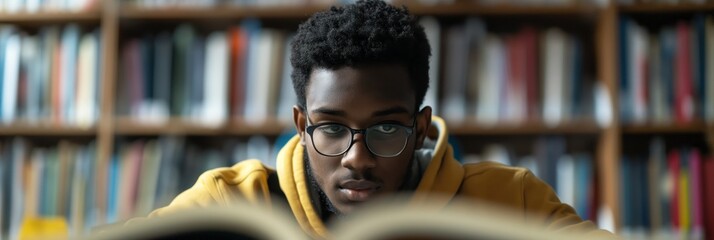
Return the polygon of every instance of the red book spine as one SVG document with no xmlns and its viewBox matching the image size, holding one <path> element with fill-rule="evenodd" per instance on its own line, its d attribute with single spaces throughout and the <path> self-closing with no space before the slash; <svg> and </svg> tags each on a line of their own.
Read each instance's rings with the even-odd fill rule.
<svg viewBox="0 0 714 240">
<path fill-rule="evenodd" d="M 703 217 L 703 221 L 705 229 L 705 233 L 706 239 L 714 239 L 714 203 L 714 182 L 714 157 L 711 156 L 702 162 L 702 176 L 703 202 L 702 206 L 704 211 Z"/>
<path fill-rule="evenodd" d="M 673 150 L 668 153 L 668 167 L 670 174 L 671 178 L 670 178 L 673 189 L 672 190 L 670 205 L 670 214 L 672 222 L 672 226 L 675 231 L 678 231 L 680 225 L 679 212 L 679 185 L 680 159 L 679 161 L 680 156 L 678 151 Z"/>
<path fill-rule="evenodd" d="M 691 61 L 690 44 L 690 25 L 684 22 L 680 22 L 677 26 L 677 44 L 675 56 L 676 61 L 675 70 L 675 118 L 678 123 L 684 123 L 692 121 L 693 111 L 693 98 Z"/>
<path fill-rule="evenodd" d="M 538 92 L 539 94 L 538 83 L 538 52 L 537 33 L 535 29 L 531 28 L 525 28 L 522 33 L 525 49 L 525 82 L 527 107 L 527 118 L 530 120 L 534 120 L 538 119 L 539 114 L 539 99 Z"/>
<path fill-rule="evenodd" d="M 230 90 L 230 97 L 229 107 L 231 110 L 231 116 L 235 117 L 242 115 L 244 107 L 245 89 L 246 54 L 247 41 L 248 41 L 246 33 L 241 27 L 233 27 L 230 32 L 230 84 L 229 82 Z"/>
</svg>

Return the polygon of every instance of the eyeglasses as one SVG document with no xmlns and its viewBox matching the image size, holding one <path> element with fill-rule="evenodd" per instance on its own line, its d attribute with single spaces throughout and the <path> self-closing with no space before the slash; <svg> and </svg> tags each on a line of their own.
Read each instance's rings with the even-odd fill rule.
<svg viewBox="0 0 714 240">
<path fill-rule="evenodd" d="M 414 131 L 416 117 L 414 117 L 412 126 L 406 126 L 394 123 L 383 123 L 374 125 L 364 129 L 353 129 L 338 123 L 327 123 L 312 125 L 308 115 L 306 131 L 310 136 L 315 150 L 322 155 L 330 157 L 334 157 L 342 155 L 348 151 L 354 143 L 354 135 L 360 133 L 364 135 L 364 141 L 369 151 L 373 154 L 380 157 L 394 157 L 400 155 L 406 147 L 409 138 Z"/>
</svg>

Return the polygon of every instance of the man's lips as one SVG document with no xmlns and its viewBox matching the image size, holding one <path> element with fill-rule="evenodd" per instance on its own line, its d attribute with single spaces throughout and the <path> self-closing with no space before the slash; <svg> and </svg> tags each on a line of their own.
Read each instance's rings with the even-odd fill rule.
<svg viewBox="0 0 714 240">
<path fill-rule="evenodd" d="M 381 186 L 377 183 L 371 181 L 363 180 L 349 180 L 340 184 L 339 191 L 345 198 L 351 201 L 357 201 L 359 202 L 368 200 Z"/>
</svg>

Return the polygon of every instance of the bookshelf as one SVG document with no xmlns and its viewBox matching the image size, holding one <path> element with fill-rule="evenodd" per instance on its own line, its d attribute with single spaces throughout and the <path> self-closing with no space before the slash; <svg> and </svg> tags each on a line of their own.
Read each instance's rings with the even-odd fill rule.
<svg viewBox="0 0 714 240">
<path fill-rule="evenodd" d="M 89 10 L 78 12 L 53 12 L 31 13 L 4 13 L 0 14 L 0 22 L 12 24 L 27 24 L 31 23 L 38 24 L 54 24 L 62 22 L 96 23 L 100 22 L 103 13 L 98 9 Z"/>
<path fill-rule="evenodd" d="M 30 124 L 20 122 L 12 124 L 0 126 L 0 136 L 10 137 L 15 136 L 85 136 L 97 136 L 97 131 L 96 127 L 90 127 L 86 128 L 78 127 L 60 127 L 49 125 L 44 125 Z"/>
<path fill-rule="evenodd" d="M 560 124 L 556 126 L 551 127 L 540 121 L 533 121 L 520 123 L 506 124 L 501 124 L 493 126 L 488 126 L 473 124 L 473 121 L 467 121 L 461 122 L 446 122 L 451 135 L 463 136 L 476 135 L 501 135 L 505 136 L 530 135 L 545 135 L 568 134 L 591 135 L 598 135 L 602 132 L 602 128 L 592 121 L 577 121 Z"/>
<path fill-rule="evenodd" d="M 407 1 L 395 1 L 407 6 L 413 14 L 420 16 L 433 16 L 448 23 L 454 19 L 463 19 L 470 16 L 483 17 L 488 22 L 488 18 L 513 18 L 512 22 L 543 18 L 544 25 L 571 20 L 575 22 L 584 22 L 586 27 L 581 35 L 588 60 L 586 72 L 597 82 L 602 83 L 609 93 L 613 109 L 611 120 L 612 124 L 601 126 L 591 120 L 567 121 L 552 127 L 539 120 L 528 120 L 517 124 L 488 126 L 478 124 L 470 120 L 449 122 L 450 135 L 463 139 L 475 139 L 485 135 L 503 138 L 515 138 L 560 135 L 572 135 L 594 141 L 593 152 L 593 164 L 597 170 L 598 204 L 608 207 L 613 213 L 615 229 L 622 229 L 622 205 L 620 201 L 620 158 L 626 137 L 634 135 L 703 134 L 709 142 L 709 149 L 714 149 L 714 124 L 697 121 L 685 124 L 666 124 L 662 125 L 621 123 L 617 106 L 619 101 L 618 24 L 622 15 L 645 15 L 711 13 L 714 9 L 714 3 L 696 4 L 640 4 L 621 6 L 613 3 L 603 6 L 585 4 L 542 6 L 528 6 L 499 4 L 483 5 L 462 1 L 444 5 L 422 5 Z M 31 27 L 61 23 L 74 23 L 99 26 L 102 41 L 100 75 L 101 86 L 99 103 L 100 109 L 97 124 L 88 128 L 65 126 L 37 125 L 21 122 L 0 125 L 0 140 L 15 137 L 51 138 L 64 137 L 87 137 L 96 139 L 96 164 L 98 176 L 107 176 L 107 168 L 116 149 L 117 139 L 125 137 L 153 137 L 165 135 L 193 136 L 210 138 L 229 137 L 246 137 L 257 135 L 276 137 L 293 126 L 280 120 L 271 118 L 256 124 L 250 124 L 244 119 L 234 118 L 213 127 L 191 122 L 180 118 L 171 118 L 161 124 L 148 124 L 116 113 L 117 94 L 115 90 L 119 82 L 121 46 L 128 34 L 143 23 L 149 23 L 212 22 L 237 23 L 243 19 L 254 18 L 273 23 L 284 21 L 291 24 L 277 24 L 289 29 L 315 12 L 325 9 L 328 5 L 317 5 L 250 7 L 227 6 L 204 8 L 144 9 L 129 5 L 121 5 L 119 1 L 104 0 L 97 8 L 79 12 L 0 13 L 0 23 Z M 100 209 L 106 209 L 106 189 L 97 187 L 97 204 Z M 106 179 L 98 178 L 98 186 L 107 185 Z M 438 64 L 444 64 L 443 55 Z"/>
<path fill-rule="evenodd" d="M 293 128 L 292 124 L 287 124 L 277 120 L 272 119 L 259 123 L 250 123 L 243 120 L 235 119 L 223 124 L 215 126 L 211 126 L 184 120 L 177 118 L 170 119 L 162 123 L 148 123 L 128 118 L 117 118 L 115 125 L 114 132 L 119 135 L 133 135 L 137 136 L 156 135 L 165 135 L 170 134 L 196 136 L 232 136 L 261 135 L 276 136 L 282 133 L 287 129 Z"/>
<path fill-rule="evenodd" d="M 658 3 L 646 4 L 626 5 L 618 7 L 619 12 L 626 14 L 640 13 L 643 14 L 653 14 L 662 13 L 666 14 L 679 13 L 707 12 L 711 12 L 714 8 L 714 4 L 710 2 L 704 3 L 684 3 L 670 4 Z"/>
</svg>

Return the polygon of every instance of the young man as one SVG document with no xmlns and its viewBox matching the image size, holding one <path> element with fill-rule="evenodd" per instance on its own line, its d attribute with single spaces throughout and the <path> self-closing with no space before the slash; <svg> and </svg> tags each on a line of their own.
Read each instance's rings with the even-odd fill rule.
<svg viewBox="0 0 714 240">
<path fill-rule="evenodd" d="M 440 118 L 433 116 L 429 106 L 421 107 L 428 85 L 430 47 L 423 29 L 407 11 L 379 1 L 359 1 L 352 5 L 338 7 L 316 14 L 300 26 L 292 46 L 293 83 L 299 102 L 293 109 L 293 118 L 298 134 L 283 147 L 278 157 L 276 170 L 266 167 L 256 160 L 244 161 L 229 168 L 214 169 L 203 174 L 194 186 L 181 194 L 168 206 L 154 211 L 150 216 L 158 216 L 182 208 L 215 204 L 228 206 L 232 200 L 242 199 L 254 202 L 286 202 L 303 230 L 315 236 L 327 236 L 325 222 L 336 216 L 350 213 L 363 203 L 392 193 L 407 193 L 416 201 L 427 201 L 431 196 L 456 197 L 492 202 L 528 214 L 528 222 L 549 224 L 547 228 L 579 231 L 610 236 L 608 232 L 599 230 L 590 222 L 582 221 L 569 206 L 560 202 L 552 189 L 525 169 L 509 167 L 493 163 L 461 164 L 453 157 L 452 149 L 447 142 L 446 126 Z"/>
</svg>

